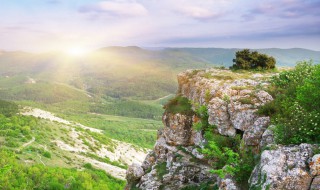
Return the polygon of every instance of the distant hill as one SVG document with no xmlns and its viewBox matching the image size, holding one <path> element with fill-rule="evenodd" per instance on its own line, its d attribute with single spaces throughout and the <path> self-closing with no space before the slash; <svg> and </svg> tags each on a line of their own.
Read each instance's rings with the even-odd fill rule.
<svg viewBox="0 0 320 190">
<path fill-rule="evenodd" d="M 53 86 L 51 84 L 63 84 L 67 86 L 75 88 L 93 95 L 144 100 L 153 100 L 174 93 L 177 87 L 176 78 L 176 74 L 187 69 L 203 68 L 222 65 L 227 67 L 232 65 L 232 60 L 239 49 L 207 48 L 161 48 L 144 49 L 136 46 L 124 47 L 119 47 L 115 46 L 98 49 L 85 57 L 75 58 L 59 53 L 55 53 L 35 54 L 23 52 L 10 52 L 2 51 L 0 55 L 0 96 L 12 97 L 12 99 L 24 97 L 24 92 L 30 92 L 29 88 L 47 90 L 42 88 L 44 86 Z M 293 49 L 281 49 L 274 48 L 270 49 L 258 49 L 259 52 L 266 53 L 275 57 L 279 66 L 294 66 L 297 61 L 313 59 L 315 63 L 320 62 L 320 52 L 304 49 L 295 48 Z M 42 87 L 35 88 L 38 85 L 42 85 Z M 70 98 L 76 95 L 70 91 L 70 94 L 74 94 Z M 44 92 L 38 94 L 49 94 Z M 49 101 L 57 102 L 54 99 Z M 31 80 L 34 84 L 29 84 Z M 12 87 L 16 87 L 14 91 Z"/>
<path fill-rule="evenodd" d="M 205 63 L 221 65 L 229 67 L 233 64 L 232 61 L 235 55 L 235 52 L 242 49 L 235 49 L 213 48 L 167 48 L 161 51 L 166 52 L 174 52 L 182 54 L 187 54 L 194 59 L 198 59 Z M 320 63 L 320 51 L 315 51 L 306 49 L 296 48 L 288 49 L 271 48 L 267 49 L 252 49 L 261 53 L 265 53 L 272 56 L 276 59 L 278 66 L 293 66 L 299 61 L 308 60 L 312 59 L 316 63 Z"/>
</svg>

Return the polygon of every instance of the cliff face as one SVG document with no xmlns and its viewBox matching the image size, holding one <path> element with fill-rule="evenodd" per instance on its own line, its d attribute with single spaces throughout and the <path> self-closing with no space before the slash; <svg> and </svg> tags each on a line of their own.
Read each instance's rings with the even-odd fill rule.
<svg viewBox="0 0 320 190">
<path fill-rule="evenodd" d="M 262 89 L 269 84 L 265 81 L 271 74 L 234 73 L 228 70 L 209 69 L 205 71 L 191 70 L 178 75 L 179 90 L 178 94 L 189 99 L 193 105 L 206 105 L 209 124 L 216 127 L 215 131 L 219 135 L 233 137 L 239 135 L 245 147 L 257 155 L 265 146 L 267 150 L 262 152 L 260 163 L 254 168 L 248 185 L 253 189 L 309 189 L 310 187 L 319 188 L 319 155 L 313 156 L 314 146 L 308 144 L 290 147 L 277 146 L 273 144 L 273 136 L 272 131 L 268 129 L 270 118 L 260 116 L 256 113 L 259 107 L 272 100 L 272 96 Z M 195 189 L 199 189 L 204 186 L 211 189 L 241 189 L 234 180 L 235 178 L 228 175 L 222 178 L 211 173 L 212 167 L 212 160 L 206 158 L 200 151 L 208 142 L 204 137 L 204 131 L 197 131 L 191 126 L 200 119 L 194 114 L 171 113 L 167 110 L 163 116 L 164 129 L 158 132 L 158 138 L 153 151 L 148 154 L 142 166 L 134 165 L 127 170 L 127 189 Z"/>
</svg>

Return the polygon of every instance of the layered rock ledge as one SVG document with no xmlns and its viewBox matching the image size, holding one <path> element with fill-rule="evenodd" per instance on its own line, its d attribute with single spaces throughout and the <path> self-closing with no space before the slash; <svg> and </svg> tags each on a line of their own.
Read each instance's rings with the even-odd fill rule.
<svg viewBox="0 0 320 190">
<path fill-rule="evenodd" d="M 268 84 L 267 79 L 273 75 L 271 73 L 259 74 L 247 72 L 241 73 L 235 73 L 229 70 L 210 69 L 206 70 L 190 70 L 178 75 L 179 90 L 178 95 L 188 98 L 195 105 L 206 105 L 208 113 L 208 124 L 215 126 L 219 135 L 232 137 L 239 134 L 247 147 L 257 154 L 262 150 L 261 160 L 252 173 L 249 183 L 250 189 L 320 189 L 319 165 L 320 161 L 320 155 L 315 155 L 314 150 L 320 150 L 316 146 L 305 144 L 287 147 L 274 144 L 273 139 L 272 126 L 268 126 L 271 118 L 257 115 L 258 108 L 274 98 L 264 90 Z M 158 137 L 153 151 L 149 153 L 141 166 L 133 165 L 127 170 L 127 184 L 126 189 L 156 190 L 161 189 L 167 190 L 180 189 L 200 189 L 202 183 L 213 189 L 240 190 L 232 177 L 228 176 L 222 179 L 210 172 L 212 164 L 198 151 L 206 142 L 202 132 L 194 130 L 192 126 L 197 120 L 196 116 L 177 113 L 164 112 L 163 119 L 164 129 L 158 131 Z"/>
</svg>

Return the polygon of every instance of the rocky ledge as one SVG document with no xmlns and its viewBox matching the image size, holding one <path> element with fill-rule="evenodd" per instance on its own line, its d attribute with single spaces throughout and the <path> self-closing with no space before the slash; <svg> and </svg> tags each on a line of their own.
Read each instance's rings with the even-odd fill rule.
<svg viewBox="0 0 320 190">
<path fill-rule="evenodd" d="M 315 145 L 304 144 L 288 147 L 274 144 L 272 131 L 269 126 L 270 118 L 259 116 L 257 112 L 258 108 L 274 98 L 263 89 L 268 85 L 267 79 L 272 74 L 257 74 L 248 72 L 242 73 L 236 73 L 226 70 L 211 69 L 202 71 L 198 70 L 190 70 L 178 75 L 179 90 L 178 95 L 188 98 L 194 105 L 206 105 L 208 114 L 208 123 L 216 127 L 217 133 L 223 136 L 233 137 L 237 134 L 240 135 L 246 147 L 251 149 L 257 156 L 262 152 L 259 164 L 255 167 L 248 182 L 251 189 L 297 189 L 301 190 L 320 189 L 320 155 L 314 152 L 319 150 Z M 198 151 L 207 143 L 202 131 L 196 131 L 192 126 L 199 119 L 196 115 L 177 113 L 164 112 L 163 119 L 164 129 L 159 130 L 157 140 L 153 151 L 148 154 L 142 165 L 131 165 L 127 171 L 127 184 L 126 189 L 141 189 L 145 190 L 198 189 L 204 184 L 211 189 L 221 189 L 236 190 L 241 189 L 232 177 L 228 176 L 222 179 L 211 173 L 211 163 Z"/>
</svg>

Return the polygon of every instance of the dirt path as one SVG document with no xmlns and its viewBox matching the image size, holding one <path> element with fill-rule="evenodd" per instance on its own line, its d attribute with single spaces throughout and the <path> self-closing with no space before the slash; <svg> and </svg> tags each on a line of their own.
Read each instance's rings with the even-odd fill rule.
<svg viewBox="0 0 320 190">
<path fill-rule="evenodd" d="M 167 95 L 163 97 L 157 99 L 154 101 L 159 101 L 168 97 L 174 94 L 170 94 L 168 95 Z"/>
<path fill-rule="evenodd" d="M 35 141 L 35 137 L 31 137 L 33 138 L 28 142 L 24 143 L 21 147 L 18 148 L 18 152 L 19 151 L 24 148 L 28 146 L 34 142 Z"/>
<path fill-rule="evenodd" d="M 90 130 L 92 132 L 102 133 L 103 131 L 99 129 L 88 127 L 83 125 L 79 123 L 74 123 L 56 116 L 54 116 L 54 114 L 50 112 L 46 111 L 36 108 L 29 107 L 25 107 L 21 113 L 23 115 L 25 115 L 37 117 L 44 119 L 47 119 L 51 121 L 55 121 L 66 125 L 71 125 L 75 126 L 80 127 L 86 130 Z"/>
<path fill-rule="evenodd" d="M 120 179 L 125 180 L 126 170 L 109 164 L 92 159 L 84 156 L 78 155 L 76 155 L 78 158 L 84 161 L 84 163 L 91 163 L 93 166 L 106 171 L 106 172 L 115 177 Z"/>
<path fill-rule="evenodd" d="M 45 166 L 47 165 L 42 161 L 42 160 L 41 156 L 38 154 L 37 154 L 41 163 Z"/>
</svg>

